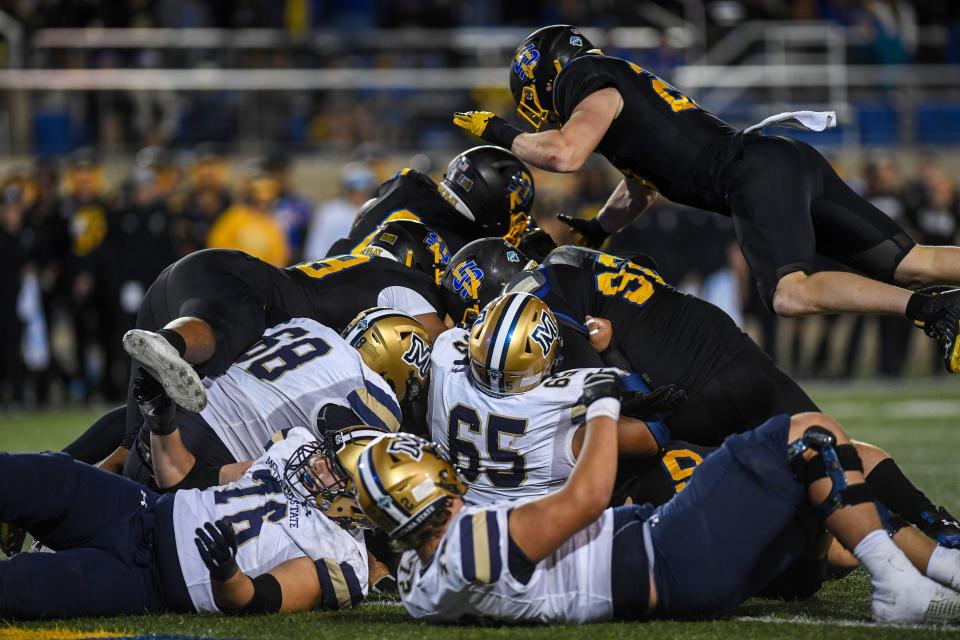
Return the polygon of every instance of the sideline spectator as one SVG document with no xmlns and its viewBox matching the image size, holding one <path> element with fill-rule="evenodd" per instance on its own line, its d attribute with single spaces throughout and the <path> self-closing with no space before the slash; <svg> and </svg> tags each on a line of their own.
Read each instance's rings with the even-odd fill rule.
<svg viewBox="0 0 960 640">
<path fill-rule="evenodd" d="M 207 242 L 208 247 L 240 250 L 276 266 L 288 266 L 290 257 L 290 250 L 285 233 L 275 216 L 275 208 L 280 192 L 279 184 L 268 175 L 261 174 L 253 178 L 249 183 L 248 201 L 235 204 L 217 219 L 210 231 Z"/>
<path fill-rule="evenodd" d="M 183 256 L 205 247 L 211 229 L 217 220 L 231 205 L 232 197 L 228 188 L 229 167 L 226 159 L 216 146 L 206 142 L 196 148 L 194 162 L 191 168 L 191 179 L 192 185 L 186 196 L 180 218 L 176 227 L 177 247 L 178 255 Z"/>
<path fill-rule="evenodd" d="M 262 170 L 272 178 L 279 185 L 280 193 L 274 209 L 275 216 L 286 234 L 291 253 L 291 262 L 297 262 L 302 259 L 304 243 L 310 222 L 312 209 L 312 204 L 305 198 L 297 194 L 292 183 L 292 164 L 289 155 L 281 151 L 276 150 L 266 156 L 262 164 Z"/>
<path fill-rule="evenodd" d="M 374 175 L 364 162 L 350 162 L 341 169 L 341 196 L 320 204 L 315 213 L 308 232 L 304 248 L 303 257 L 307 260 L 324 257 L 336 240 L 349 236 L 349 231 L 358 212 L 364 203 L 372 197 L 376 186 Z"/>
</svg>

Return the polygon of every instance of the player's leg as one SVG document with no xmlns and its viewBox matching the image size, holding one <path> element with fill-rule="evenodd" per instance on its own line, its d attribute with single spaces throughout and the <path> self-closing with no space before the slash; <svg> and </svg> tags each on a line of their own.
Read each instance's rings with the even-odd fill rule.
<svg viewBox="0 0 960 640">
<path fill-rule="evenodd" d="M 899 225 L 852 190 L 833 170 L 825 159 L 808 145 L 797 143 L 804 152 L 810 172 L 819 172 L 822 178 L 822 192 L 812 201 L 810 211 L 816 231 L 818 251 L 855 269 L 872 279 L 872 283 L 853 283 L 846 293 L 850 306 L 861 305 L 864 312 L 903 315 L 914 321 L 939 343 L 947 369 L 952 372 L 960 371 L 960 342 L 957 338 L 960 327 L 960 291 L 941 296 L 914 293 L 902 287 L 960 283 L 960 247 L 918 247 Z"/>
<path fill-rule="evenodd" d="M 161 613 L 164 609 L 161 597 L 156 588 L 150 566 L 150 548 L 144 545 L 140 559 L 136 553 L 124 554 L 98 547 L 73 548 L 52 553 L 25 553 L 0 562 L 0 614 L 5 618 L 61 618 L 96 615 L 132 615 L 148 613 Z M 134 527 L 128 532 L 114 532 L 132 537 L 143 534 L 138 527 Z"/>
<path fill-rule="evenodd" d="M 948 547 L 960 547 L 960 525 L 955 517 L 944 508 L 935 506 L 925 494 L 911 482 L 896 462 L 888 453 L 873 445 L 852 440 L 862 461 L 866 481 L 876 498 L 889 509 L 905 518 L 907 522 L 915 525 L 939 544 Z"/>
<path fill-rule="evenodd" d="M 86 544 L 113 525 L 149 508 L 156 496 L 140 484 L 74 460 L 64 453 L 18 454 L 0 453 L 0 520 L 14 523 L 24 528 L 46 546 L 58 550 Z"/>
<path fill-rule="evenodd" d="M 960 621 L 960 593 L 947 589 L 924 577 L 890 538 L 872 495 L 864 481 L 862 464 L 847 435 L 837 423 L 823 414 L 809 413 L 794 416 L 791 422 L 788 452 L 790 464 L 805 486 L 811 505 L 817 508 L 827 527 L 844 547 L 850 549 L 870 574 L 873 591 L 872 610 L 875 618 L 889 622 Z"/>
</svg>

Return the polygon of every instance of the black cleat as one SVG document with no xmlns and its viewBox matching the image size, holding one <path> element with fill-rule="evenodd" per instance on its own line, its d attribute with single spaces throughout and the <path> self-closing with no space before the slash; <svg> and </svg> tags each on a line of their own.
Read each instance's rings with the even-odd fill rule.
<svg viewBox="0 0 960 640">
<path fill-rule="evenodd" d="M 924 511 L 920 513 L 921 521 L 918 525 L 921 530 L 941 546 L 949 548 L 960 548 L 960 522 L 943 507 L 939 507 L 935 512 Z"/>
<path fill-rule="evenodd" d="M 915 321 L 915 325 L 923 329 L 926 335 L 936 340 L 942 352 L 945 366 L 949 373 L 960 373 L 960 289 L 954 289 L 935 294 L 925 305 L 924 311 L 931 315 L 932 319 L 925 322 Z"/>
</svg>

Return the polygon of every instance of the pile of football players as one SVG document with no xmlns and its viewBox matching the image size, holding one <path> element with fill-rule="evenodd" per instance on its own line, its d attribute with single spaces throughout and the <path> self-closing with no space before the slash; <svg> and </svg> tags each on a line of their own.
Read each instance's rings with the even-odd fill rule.
<svg viewBox="0 0 960 640">
<path fill-rule="evenodd" d="M 413 170 L 401 169 L 358 214 L 353 230 L 326 257 L 282 269 L 233 250 L 199 250 L 167 268 L 147 291 L 135 328 L 122 341 L 133 361 L 127 405 L 106 413 L 62 453 L 0 454 L 0 542 L 10 558 L 0 563 L 0 614 L 11 619 L 177 612 L 249 614 L 358 606 L 372 593 L 397 594 L 413 618 L 445 622 L 474 619 L 550 623 L 728 616 L 750 597 L 802 600 L 859 565 L 871 575 L 873 618 L 892 623 L 960 622 L 960 523 L 915 486 L 886 451 L 858 440 L 827 415 L 718 308 L 670 287 L 647 255 L 608 255 L 588 246 L 557 246 L 530 222 L 535 186 L 525 162 L 503 147 L 482 145 L 455 156 L 440 184 Z M 518 69 L 532 76 L 537 48 L 520 47 Z M 925 309 L 940 322 L 950 303 Z M 32 552 L 21 552 L 25 532 L 37 539 Z M 599 242 L 582 226 L 584 245 Z"/>
</svg>

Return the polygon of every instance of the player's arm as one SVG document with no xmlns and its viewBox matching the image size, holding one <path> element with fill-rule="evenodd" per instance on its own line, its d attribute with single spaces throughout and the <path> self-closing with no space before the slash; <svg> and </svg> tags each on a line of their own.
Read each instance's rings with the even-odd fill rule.
<svg viewBox="0 0 960 640">
<path fill-rule="evenodd" d="M 617 468 L 617 454 L 620 386 L 618 371 L 607 370 L 590 374 L 584 384 L 583 401 L 587 408 L 584 443 L 575 467 L 564 487 L 537 500 L 525 503 L 511 511 L 509 523 L 509 535 L 530 561 L 538 562 L 550 554 L 574 534 L 601 516 L 611 500 Z"/>
<path fill-rule="evenodd" d="M 320 607 L 335 608 L 353 605 L 362 598 L 362 591 L 352 574 L 347 576 L 340 565 L 328 560 L 315 561 L 305 556 L 284 561 L 265 574 L 252 578 L 240 571 L 236 562 L 237 544 L 232 526 L 223 519 L 196 529 L 195 541 L 201 558 L 210 571 L 211 587 L 217 607 L 225 613 L 263 613 L 307 611 Z M 321 576 L 322 572 L 326 577 L 326 582 L 332 591 L 325 594 Z"/>
<path fill-rule="evenodd" d="M 522 160 L 539 168 L 555 172 L 573 172 L 578 170 L 597 147 L 622 107 L 622 97 L 615 87 L 606 87 L 590 94 L 577 105 L 561 128 L 537 133 L 524 133 L 490 112 L 476 111 L 455 114 L 453 123 L 494 144 L 508 148 Z"/>
<path fill-rule="evenodd" d="M 646 422 L 639 419 L 621 415 L 618 421 L 617 436 L 617 447 L 620 455 L 642 457 L 649 457 L 659 454 L 660 447 Z M 571 443 L 571 451 L 574 457 L 578 459 L 582 450 L 586 433 L 586 427 L 582 426 L 574 433 Z"/>
<path fill-rule="evenodd" d="M 435 341 L 440 334 L 448 329 L 444 321 L 435 313 L 427 313 L 414 316 L 417 321 L 422 325 L 430 336 L 431 342 Z"/>
</svg>

